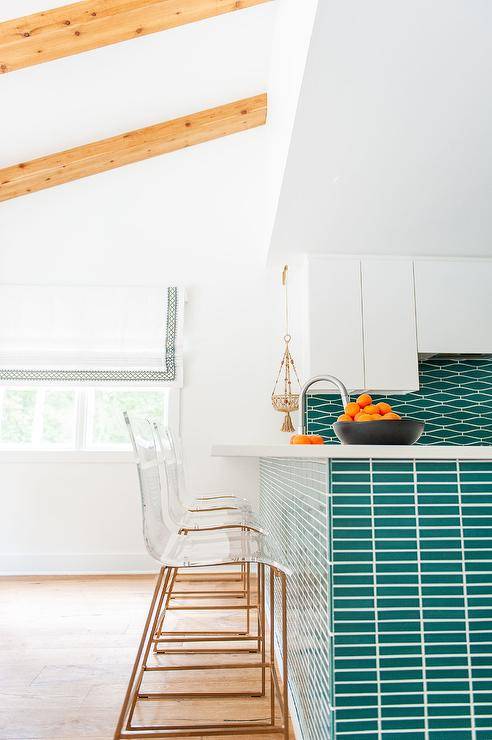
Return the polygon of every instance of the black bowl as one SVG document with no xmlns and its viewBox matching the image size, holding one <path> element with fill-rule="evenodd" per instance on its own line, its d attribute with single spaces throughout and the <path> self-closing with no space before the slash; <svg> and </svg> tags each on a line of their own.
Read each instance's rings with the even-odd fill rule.
<svg viewBox="0 0 492 740">
<path fill-rule="evenodd" d="M 424 423 L 413 419 L 403 419 L 399 420 L 356 422 L 336 422 L 332 425 L 336 435 L 342 444 L 353 445 L 410 445 L 415 443 L 423 433 Z"/>
</svg>

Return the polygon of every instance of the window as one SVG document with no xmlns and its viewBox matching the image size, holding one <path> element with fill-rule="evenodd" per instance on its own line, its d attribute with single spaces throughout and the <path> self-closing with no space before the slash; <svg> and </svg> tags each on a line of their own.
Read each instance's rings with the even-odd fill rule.
<svg viewBox="0 0 492 740">
<path fill-rule="evenodd" d="M 0 449 L 15 449 L 122 450 L 131 449 L 123 417 L 123 411 L 156 417 L 166 424 L 171 424 L 171 402 L 178 392 L 167 388 L 160 390 L 125 389 L 107 387 L 86 389 L 29 387 L 2 387 L 0 391 Z"/>
</svg>

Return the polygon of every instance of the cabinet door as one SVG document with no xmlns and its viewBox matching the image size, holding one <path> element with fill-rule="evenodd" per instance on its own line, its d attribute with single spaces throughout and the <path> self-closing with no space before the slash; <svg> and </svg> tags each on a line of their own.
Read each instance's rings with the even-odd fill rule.
<svg viewBox="0 0 492 740">
<path fill-rule="evenodd" d="M 410 391 L 419 389 L 418 360 L 413 273 L 412 261 L 388 260 L 380 259 L 362 261 L 362 283 L 365 369 L 366 385 L 369 390 L 382 391 Z"/>
<path fill-rule="evenodd" d="M 444 353 L 492 353 L 492 261 L 456 260 L 415 260 L 415 269 L 418 348 L 419 352 Z"/>
<path fill-rule="evenodd" d="M 360 261 L 356 259 L 335 259 L 313 256 L 309 256 L 307 267 L 307 355 L 306 359 L 307 377 L 323 374 L 336 375 L 351 390 L 364 388 L 364 376 Z M 333 388 L 319 383 L 319 390 L 333 390 Z"/>
</svg>

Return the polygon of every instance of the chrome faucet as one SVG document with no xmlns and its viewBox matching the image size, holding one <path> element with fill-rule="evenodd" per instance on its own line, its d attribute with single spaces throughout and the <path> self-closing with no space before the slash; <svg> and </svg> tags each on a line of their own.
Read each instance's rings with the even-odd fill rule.
<svg viewBox="0 0 492 740">
<path fill-rule="evenodd" d="M 350 399 L 347 389 L 343 383 L 339 379 L 334 376 L 329 375 L 321 376 L 316 376 L 307 381 L 302 388 L 300 396 L 300 423 L 298 429 L 299 434 L 306 434 L 306 400 L 307 392 L 314 383 L 321 381 L 330 383 L 338 388 L 341 397 L 344 410 Z"/>
</svg>

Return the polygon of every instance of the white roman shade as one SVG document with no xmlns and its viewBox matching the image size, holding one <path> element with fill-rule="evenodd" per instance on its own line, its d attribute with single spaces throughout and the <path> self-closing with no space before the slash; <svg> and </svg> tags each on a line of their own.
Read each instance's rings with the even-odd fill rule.
<svg viewBox="0 0 492 740">
<path fill-rule="evenodd" d="M 184 291 L 177 287 L 125 287 L 0 285 L 0 382 L 12 384 L 135 384 L 139 386 L 153 384 L 181 386 L 182 381 L 182 338 Z"/>
</svg>

